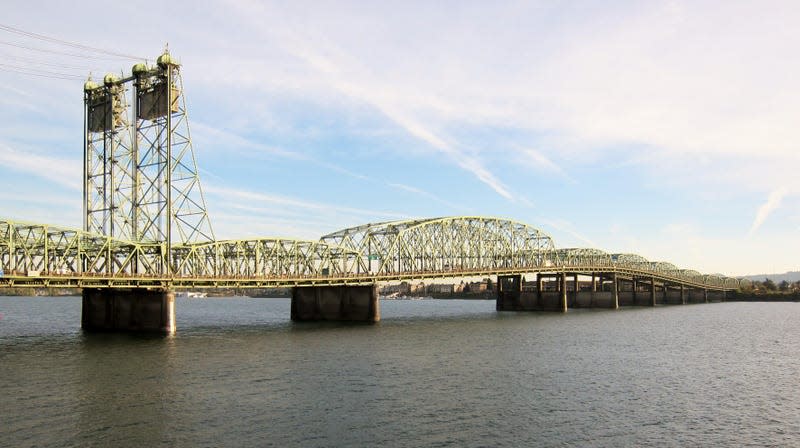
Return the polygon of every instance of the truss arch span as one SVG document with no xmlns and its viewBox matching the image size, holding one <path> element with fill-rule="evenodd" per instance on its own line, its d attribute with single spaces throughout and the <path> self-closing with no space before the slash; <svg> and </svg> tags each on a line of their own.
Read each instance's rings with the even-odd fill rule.
<svg viewBox="0 0 800 448">
<path fill-rule="evenodd" d="M 379 274 L 399 274 L 445 272 L 472 272 L 543 267 L 553 264 L 554 246 L 552 238 L 541 230 L 520 222 L 498 218 L 470 216 L 457 216 L 426 219 L 394 221 L 363 225 L 345 229 L 323 236 L 321 241 L 353 250 L 361 254 L 364 269 L 368 272 Z"/>
</svg>

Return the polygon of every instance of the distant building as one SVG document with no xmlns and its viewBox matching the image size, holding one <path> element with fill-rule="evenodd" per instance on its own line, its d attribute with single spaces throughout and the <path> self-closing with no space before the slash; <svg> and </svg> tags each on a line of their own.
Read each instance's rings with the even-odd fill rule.
<svg viewBox="0 0 800 448">
<path fill-rule="evenodd" d="M 425 287 L 424 283 L 413 284 L 405 281 L 398 284 L 393 284 L 382 287 L 380 293 L 384 295 L 396 294 L 401 295 L 411 295 L 425 292 Z"/>
<path fill-rule="evenodd" d="M 427 292 L 431 294 L 451 294 L 455 292 L 455 285 L 451 284 L 431 284 L 427 286 Z"/>
<path fill-rule="evenodd" d="M 472 282 L 467 284 L 464 289 L 464 292 L 475 293 L 482 293 L 488 291 L 488 285 L 484 280 L 479 282 Z"/>
</svg>

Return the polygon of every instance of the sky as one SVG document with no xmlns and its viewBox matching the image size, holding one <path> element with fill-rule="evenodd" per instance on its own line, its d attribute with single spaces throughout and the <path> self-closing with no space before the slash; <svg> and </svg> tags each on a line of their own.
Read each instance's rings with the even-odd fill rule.
<svg viewBox="0 0 800 448">
<path fill-rule="evenodd" d="M 495 216 L 525 222 L 550 234 L 558 247 L 592 247 L 612 253 L 629 252 L 702 272 L 741 275 L 800 270 L 800 58 L 800 4 L 775 1 L 525 1 L 359 2 L 337 1 L 171 1 L 154 7 L 134 2 L 76 5 L 59 1 L 5 0 L 0 25 L 0 218 L 81 227 L 83 124 L 83 82 L 90 73 L 98 80 L 107 72 L 128 74 L 140 57 L 154 61 L 166 45 L 181 65 L 192 138 L 210 218 L 218 239 L 276 236 L 314 239 L 336 230 L 369 222 L 437 216 Z M 7 27 L 77 44 L 71 46 L 10 31 Z"/>
</svg>

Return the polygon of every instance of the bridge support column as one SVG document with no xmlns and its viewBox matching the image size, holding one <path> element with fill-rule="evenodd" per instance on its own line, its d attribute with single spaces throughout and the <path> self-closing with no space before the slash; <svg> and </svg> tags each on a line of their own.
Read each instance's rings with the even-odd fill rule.
<svg viewBox="0 0 800 448">
<path fill-rule="evenodd" d="M 686 303 L 686 296 L 685 287 L 682 283 L 680 286 L 680 294 L 681 304 L 685 305 Z"/>
<path fill-rule="evenodd" d="M 632 299 L 632 303 L 634 306 L 638 305 L 637 299 L 639 298 L 637 296 L 638 282 L 636 278 L 637 277 L 633 277 L 631 281 Z"/>
<path fill-rule="evenodd" d="M 542 294 L 544 286 L 544 282 L 542 277 L 540 273 L 537 273 L 536 276 L 537 287 L 536 288 L 536 298 L 537 306 L 542 300 Z"/>
<path fill-rule="evenodd" d="M 650 306 L 656 307 L 656 291 L 655 278 L 651 276 L 650 283 Z"/>
<path fill-rule="evenodd" d="M 572 306 L 577 307 L 578 305 L 580 289 L 579 286 L 579 276 L 576 272 L 573 276 L 573 297 Z"/>
<path fill-rule="evenodd" d="M 497 276 L 497 296 L 496 307 L 497 311 L 565 311 L 567 294 L 566 287 L 566 276 L 558 272 L 558 274 L 537 274 L 537 292 L 522 291 L 520 275 Z M 544 283 L 546 278 L 556 279 L 557 291 L 545 291 Z"/>
<path fill-rule="evenodd" d="M 613 272 L 612 277 L 612 287 L 613 299 L 612 304 L 609 308 L 615 309 L 619 309 L 619 287 L 618 283 L 617 274 Z"/>
<path fill-rule="evenodd" d="M 340 321 L 379 322 L 380 314 L 377 285 L 367 286 L 328 286 L 294 287 L 292 291 L 291 312 L 291 320 L 296 321 Z"/>
<path fill-rule="evenodd" d="M 705 303 L 709 303 L 709 298 L 708 289 L 704 289 L 703 291 L 704 297 L 704 301 Z"/>
<path fill-rule="evenodd" d="M 89 332 L 130 332 L 172 334 L 176 332 L 175 318 L 174 292 L 169 290 L 127 289 L 103 288 L 84 288 L 82 292 L 82 312 L 81 325 L 83 330 Z"/>
<path fill-rule="evenodd" d="M 496 302 L 496 311 L 511 311 L 526 310 L 525 304 L 522 301 L 522 279 L 521 275 L 508 275 L 506 276 L 498 276 L 496 284 L 497 291 Z M 537 289 L 541 284 L 541 280 L 537 275 Z M 539 293 L 537 290 L 537 297 Z"/>
</svg>

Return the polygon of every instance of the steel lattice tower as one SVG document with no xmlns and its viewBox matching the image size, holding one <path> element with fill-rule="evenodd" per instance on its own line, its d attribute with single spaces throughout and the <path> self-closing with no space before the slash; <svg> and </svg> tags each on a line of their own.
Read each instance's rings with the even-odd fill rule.
<svg viewBox="0 0 800 448">
<path fill-rule="evenodd" d="M 134 241 L 132 208 L 133 178 L 136 169 L 132 152 L 131 133 L 126 92 L 126 85 L 113 75 L 109 74 L 104 79 L 104 86 L 99 86 L 90 80 L 84 85 L 85 113 L 84 190 L 84 230 L 90 232 Z"/>
<path fill-rule="evenodd" d="M 171 266 L 169 249 L 179 244 L 191 244 L 214 241 L 214 235 L 207 212 L 191 141 L 179 65 L 166 51 L 158 58 L 156 67 L 148 67 L 145 63 L 134 64 L 132 77 L 120 79 L 107 74 L 102 87 L 88 80 L 84 87 L 85 109 L 84 183 L 84 229 L 89 232 L 112 236 L 132 241 L 164 245 L 164 266 Z M 128 107 L 127 94 L 132 89 L 132 109 Z"/>
</svg>

